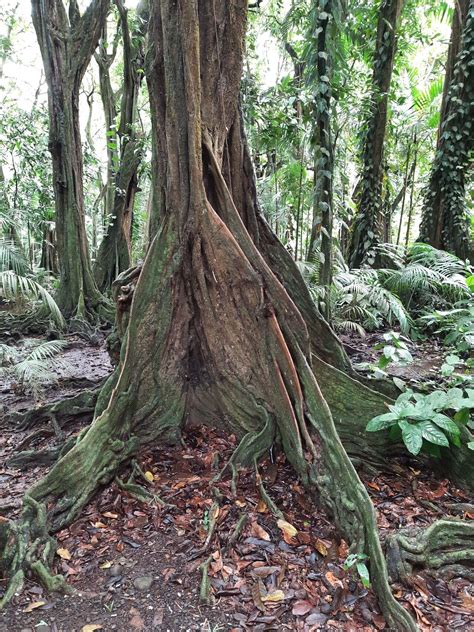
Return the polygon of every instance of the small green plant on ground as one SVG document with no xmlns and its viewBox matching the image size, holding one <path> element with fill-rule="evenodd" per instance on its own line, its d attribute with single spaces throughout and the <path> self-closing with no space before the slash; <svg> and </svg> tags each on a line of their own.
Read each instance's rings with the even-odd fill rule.
<svg viewBox="0 0 474 632">
<path fill-rule="evenodd" d="M 368 555 L 357 553 L 348 555 L 343 567 L 346 572 L 350 570 L 355 568 L 363 585 L 366 589 L 370 587 L 370 577 L 368 569 L 366 563 L 368 559 Z"/>
<path fill-rule="evenodd" d="M 407 365 L 413 362 L 413 357 L 408 348 L 405 338 L 398 332 L 391 331 L 383 334 L 384 341 L 375 345 L 374 349 L 384 351 L 375 364 L 365 362 L 357 364 L 355 368 L 362 369 L 368 369 L 373 372 L 374 378 L 379 378 L 387 376 L 385 370 L 389 364 L 394 363 L 400 365 Z"/>
<path fill-rule="evenodd" d="M 378 343 L 375 347 L 376 350 L 382 350 L 383 352 L 377 363 L 378 368 L 384 370 L 390 363 L 394 362 L 398 364 L 405 365 L 409 364 L 413 361 L 413 357 L 409 350 L 407 344 L 399 332 L 390 331 L 382 335 L 385 342 Z"/>
<path fill-rule="evenodd" d="M 460 433 L 463 426 L 471 427 L 470 412 L 474 407 L 474 389 L 463 389 L 454 387 L 446 391 L 436 390 L 426 395 L 408 390 L 400 395 L 395 403 L 389 406 L 389 412 L 375 417 L 369 422 L 366 429 L 370 432 L 389 430 L 391 438 L 395 440 L 401 439 L 410 453 L 416 455 L 422 450 L 432 456 L 441 457 L 441 447 L 447 447 L 451 444 L 458 447 L 461 445 Z M 474 445 L 469 444 L 470 449 L 474 449 Z"/>
<path fill-rule="evenodd" d="M 55 382 L 56 378 L 52 370 L 52 359 L 56 356 L 67 346 L 67 342 L 59 340 L 42 342 L 32 339 L 28 343 L 26 350 L 4 344 L 0 344 L 0 378 L 10 379 L 16 391 L 23 393 L 31 392 L 35 398 L 39 397 L 45 387 Z M 58 366 L 57 359 L 54 366 Z"/>
<path fill-rule="evenodd" d="M 450 345 L 455 346 L 458 352 L 467 352 L 474 348 L 474 303 L 472 297 L 471 300 L 462 301 L 454 304 L 453 309 L 447 310 L 436 310 L 423 316 L 418 319 L 423 326 L 432 330 L 438 335 L 442 336 L 445 345 Z"/>
</svg>

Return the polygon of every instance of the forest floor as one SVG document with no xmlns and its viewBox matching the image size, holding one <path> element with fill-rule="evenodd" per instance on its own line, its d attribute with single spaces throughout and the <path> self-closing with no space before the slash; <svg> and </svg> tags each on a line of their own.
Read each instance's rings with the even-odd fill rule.
<svg viewBox="0 0 474 632">
<path fill-rule="evenodd" d="M 0 632 L 91 632 L 98 630 L 127 632 L 156 630 L 213 632 L 255 630 L 344 630 L 349 632 L 386 629 L 371 588 L 365 589 L 353 570 L 343 570 L 348 546 L 336 534 L 330 520 L 310 502 L 288 463 L 279 454 L 270 454 L 259 470 L 266 489 L 286 519 L 279 523 L 260 496 L 254 470 L 241 471 L 235 496 L 227 477 L 215 484 L 221 493 L 219 510 L 214 505 L 210 482 L 235 449 L 235 437 L 223 436 L 208 428 L 193 427 L 188 430 L 181 445 L 144 451 L 138 461 L 147 479 L 141 483 L 171 506 L 142 504 L 114 484 L 101 491 L 71 526 L 57 534 L 56 571 L 64 574 L 75 593 L 69 596 L 47 594 L 31 579 L 0 616 Z M 375 477 L 360 473 L 376 506 L 382 538 L 402 526 L 427 526 L 437 518 L 455 514 L 457 504 L 470 501 L 467 494 L 429 472 L 415 469 L 409 460 L 391 463 L 391 471 Z M 465 580 L 447 580 L 420 572 L 413 576 L 411 587 L 394 586 L 396 597 L 412 612 L 423 631 L 466 630 L 474 627 L 474 590 Z M 57 367 L 58 383 L 43 394 L 45 402 L 100 384 L 111 369 L 105 349 L 73 338 Z M 45 467 L 9 468 L 8 461 L 31 430 L 20 432 L 2 414 L 0 424 L 0 517 L 17 517 L 24 491 L 47 471 Z M 443 353 L 432 343 L 412 349 L 419 376 L 435 380 Z M 0 382 L 0 412 L 31 408 L 35 401 Z M 205 607 L 199 604 L 200 565 L 207 560 L 214 603 Z M 52 446 L 58 440 L 52 432 L 35 436 L 28 448 L 38 450 Z M 374 341 L 348 341 L 358 353 L 357 361 L 368 360 Z M 228 547 L 228 540 L 243 515 L 247 520 L 236 543 Z M 214 517 L 217 525 L 208 547 L 203 549 Z M 67 435 L 79 433 L 81 426 L 73 423 L 65 429 Z"/>
</svg>

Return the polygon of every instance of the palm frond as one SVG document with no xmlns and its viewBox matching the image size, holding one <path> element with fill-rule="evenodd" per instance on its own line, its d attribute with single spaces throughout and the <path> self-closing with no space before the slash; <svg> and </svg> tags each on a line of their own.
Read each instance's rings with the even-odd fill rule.
<svg viewBox="0 0 474 632">
<path fill-rule="evenodd" d="M 48 291 L 33 279 L 29 277 L 18 274 L 11 270 L 0 272 L 0 293 L 9 298 L 15 298 L 22 296 L 32 299 L 40 299 L 48 309 L 54 321 L 62 328 L 65 323 L 59 308 L 54 299 Z"/>
<path fill-rule="evenodd" d="M 18 274 L 23 275 L 27 273 L 29 269 L 29 266 L 23 254 L 15 245 L 11 240 L 0 238 L 0 270 L 11 270 Z"/>
<path fill-rule="evenodd" d="M 52 341 L 47 341 L 42 343 L 36 347 L 29 353 L 25 359 L 27 361 L 43 361 L 49 359 L 53 357 L 59 353 L 69 344 L 65 341 L 59 340 L 54 340 Z"/>
</svg>

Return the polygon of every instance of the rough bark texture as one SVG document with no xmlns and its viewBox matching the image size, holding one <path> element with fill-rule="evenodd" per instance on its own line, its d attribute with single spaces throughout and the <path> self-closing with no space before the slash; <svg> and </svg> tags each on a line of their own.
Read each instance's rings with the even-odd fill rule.
<svg viewBox="0 0 474 632">
<path fill-rule="evenodd" d="M 138 185 L 138 170 L 142 157 L 139 134 L 137 130 L 138 106 L 138 99 L 144 71 L 144 40 L 147 18 L 144 2 L 137 10 L 138 27 L 131 33 L 128 21 L 128 11 L 120 0 L 116 0 L 120 16 L 123 46 L 123 85 L 120 112 L 120 122 L 117 134 L 117 141 L 120 147 L 119 165 L 113 181 L 114 195 L 111 216 L 108 220 L 107 230 L 98 252 L 94 269 L 95 278 L 100 290 L 105 291 L 110 288 L 115 278 L 122 272 L 130 267 L 131 253 L 131 231 L 134 201 Z"/>
<path fill-rule="evenodd" d="M 325 292 L 322 310 L 326 318 L 330 319 L 330 299 L 329 294 L 332 277 L 333 258 L 332 253 L 333 209 L 333 185 L 334 157 L 332 133 L 332 89 L 331 85 L 335 45 L 335 26 L 334 22 L 339 11 L 339 0 L 329 0 L 325 3 L 323 13 L 317 8 L 314 21 L 314 32 L 312 36 L 316 40 L 314 45 L 316 57 L 312 64 L 316 71 L 317 93 L 313 110 L 314 121 L 313 128 L 313 140 L 315 152 L 313 217 L 307 257 L 310 261 L 314 256 L 315 244 L 320 240 L 322 257 L 319 270 L 319 281 Z"/>
<path fill-rule="evenodd" d="M 83 15 L 79 14 L 77 0 L 70 0 L 68 16 L 62 0 L 32 0 L 32 16 L 43 61 L 48 89 L 48 101 L 50 124 L 49 148 L 52 156 L 55 199 L 57 243 L 60 273 L 60 283 L 57 300 L 65 316 L 80 315 L 99 310 L 102 299 L 93 278 L 86 233 L 83 188 L 83 166 L 79 119 L 79 92 L 82 79 L 98 41 L 107 15 L 109 0 L 93 0 Z"/>
<path fill-rule="evenodd" d="M 337 434 L 327 400 L 333 400 L 337 417 L 371 416 L 380 403 L 380 396 L 312 354 L 316 348 L 330 361 L 342 366 L 345 362 L 326 323 L 306 303 L 307 291 L 294 263 L 257 213 L 254 181 L 238 109 L 238 99 L 247 8 L 245 0 L 214 2 L 191 0 L 165 0 L 153 4 L 150 25 L 155 68 L 164 80 L 159 95 L 154 94 L 156 137 L 167 152 L 167 170 L 154 175 L 163 197 L 159 227 L 140 274 L 128 270 L 117 285 L 117 295 L 125 306 L 133 295 L 128 322 L 119 365 L 100 393 L 94 422 L 75 445 L 27 495 L 23 519 L 16 525 L 0 525 L 1 564 L 12 580 L 6 599 L 21 583 L 26 569 L 41 574 L 52 547 L 49 535 L 75 517 L 99 486 L 110 482 L 120 465 L 134 456 L 142 445 L 165 440 L 177 440 L 186 421 L 212 423 L 237 434 L 241 439 L 230 464 L 252 464 L 278 441 L 311 495 L 325 506 L 354 551 L 368 553 L 372 583 L 389 626 L 398 630 L 417 630 L 412 618 L 394 599 L 389 588 L 385 562 L 379 542 L 373 506 Z M 310 333 L 303 312 L 315 314 L 319 325 Z M 319 334 L 329 337 L 325 345 L 310 340 Z M 35 556 L 25 554 L 28 541 L 34 542 Z M 269 262 L 287 279 L 281 283 Z M 47 585 L 59 584 L 59 579 L 47 577 Z"/>
<path fill-rule="evenodd" d="M 388 111 L 388 99 L 396 49 L 396 32 L 404 0 L 382 0 L 379 13 L 375 54 L 369 120 L 368 118 L 362 160 L 362 170 L 359 185 L 357 212 L 352 229 L 352 235 L 349 253 L 349 265 L 355 269 L 367 260 L 368 254 L 383 238 L 382 182 L 383 178 L 383 153 Z M 372 254 L 371 259 L 375 258 Z"/>
<path fill-rule="evenodd" d="M 419 240 L 430 244 L 435 247 L 453 252 L 463 260 L 469 256 L 469 219 L 466 207 L 465 196 L 466 183 L 472 163 L 472 152 L 474 148 L 474 132 L 473 128 L 474 110 L 474 0 L 461 0 L 455 3 L 452 31 L 447 63 L 436 152 L 425 196 Z"/>
</svg>

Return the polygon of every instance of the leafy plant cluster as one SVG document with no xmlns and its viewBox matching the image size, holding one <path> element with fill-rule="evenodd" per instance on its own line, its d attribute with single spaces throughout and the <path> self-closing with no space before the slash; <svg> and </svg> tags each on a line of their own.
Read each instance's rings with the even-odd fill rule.
<svg viewBox="0 0 474 632">
<path fill-rule="evenodd" d="M 440 457 L 442 448 L 452 445 L 459 447 L 461 443 L 461 433 L 463 428 L 467 426 L 474 428 L 470 418 L 471 411 L 474 407 L 474 389 L 463 389 L 455 387 L 447 390 L 436 390 L 428 394 L 416 393 L 409 389 L 400 395 L 394 404 L 389 406 L 389 412 L 375 417 L 367 424 L 367 431 L 372 432 L 389 430 L 391 438 L 396 441 L 401 439 L 410 453 L 416 455 L 423 451 L 431 456 Z M 474 442 L 469 442 L 468 447 L 474 450 Z"/>
<path fill-rule="evenodd" d="M 384 257 L 389 257 L 393 267 L 378 269 L 367 267 L 350 270 L 340 252 L 335 251 L 333 278 L 330 299 L 335 328 L 342 332 L 355 331 L 362 335 L 385 326 L 398 326 L 402 334 L 417 337 L 424 330 L 429 329 L 446 336 L 448 345 L 456 337 L 464 336 L 464 343 L 472 344 L 471 335 L 474 324 L 470 316 L 472 311 L 472 271 L 470 266 L 453 255 L 424 244 L 415 243 L 405 256 L 404 249 L 386 245 L 383 249 Z M 314 299 L 319 302 L 321 297 L 321 289 L 319 285 L 319 261 L 300 265 Z M 452 320 L 446 319 L 449 313 Z M 446 311 L 438 311 L 444 307 Z"/>
<path fill-rule="evenodd" d="M 23 347 L 16 347 L 5 344 L 0 344 L 0 379 L 10 380 L 17 392 L 25 393 L 30 392 L 37 398 L 46 386 L 56 382 L 56 377 L 52 370 L 52 359 L 56 356 L 67 346 L 67 342 L 60 340 L 42 342 L 35 339 L 29 339 Z M 59 361 L 55 360 L 55 368 Z"/>
</svg>

